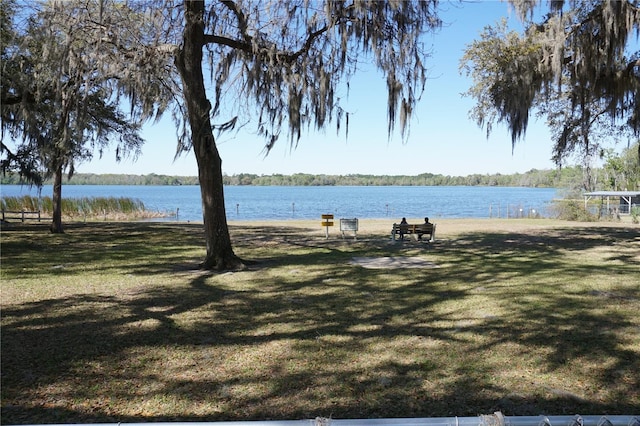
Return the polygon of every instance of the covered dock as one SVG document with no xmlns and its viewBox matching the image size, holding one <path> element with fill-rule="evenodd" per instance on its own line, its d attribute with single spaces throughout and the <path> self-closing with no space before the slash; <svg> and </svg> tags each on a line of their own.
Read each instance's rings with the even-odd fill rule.
<svg viewBox="0 0 640 426">
<path fill-rule="evenodd" d="M 640 191 L 595 191 L 593 192 L 584 193 L 585 201 L 585 209 L 586 209 L 589 201 L 593 198 L 600 197 L 602 201 L 603 207 L 606 199 L 606 209 L 608 213 L 615 209 L 621 214 L 630 214 L 632 206 L 640 206 Z"/>
</svg>

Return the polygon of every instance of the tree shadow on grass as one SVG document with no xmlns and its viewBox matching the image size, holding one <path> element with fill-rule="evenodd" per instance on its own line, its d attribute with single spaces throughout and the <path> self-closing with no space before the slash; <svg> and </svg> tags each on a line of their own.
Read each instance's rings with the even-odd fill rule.
<svg viewBox="0 0 640 426">
<path fill-rule="evenodd" d="M 629 414 L 640 410 L 638 341 L 640 333 L 636 316 L 614 314 L 639 310 L 637 287 L 621 285 L 608 291 L 612 298 L 588 291 L 560 292 L 554 276 L 624 275 L 637 270 L 633 255 L 615 255 L 605 264 L 566 262 L 565 253 L 586 252 L 607 242 L 626 252 L 630 235 L 618 228 L 595 237 L 589 232 L 560 230 L 539 234 L 471 234 L 431 246 L 395 245 L 376 239 L 356 243 L 310 240 L 299 229 L 256 230 L 236 234 L 239 250 L 254 251 L 261 262 L 252 270 L 241 272 L 251 284 L 236 289 L 231 280 L 236 274 L 178 273 L 174 286 L 136 286 L 121 294 L 82 294 L 2 307 L 2 423 L 119 422 L 175 420 L 193 421 L 315 418 L 319 416 L 342 418 L 465 416 L 502 410 L 506 415 L 569 414 Z M 150 225 L 146 233 L 117 235 L 124 253 L 95 250 L 101 244 L 114 244 L 107 234 L 73 240 L 82 262 L 100 267 L 95 258 L 107 257 L 104 268 L 124 268 L 123 273 L 152 276 L 173 271 L 173 262 L 190 261 L 179 254 L 199 243 L 197 226 L 180 227 L 181 240 L 153 247 L 153 232 L 177 232 L 173 229 Z M 441 268 L 422 270 L 369 270 L 347 264 L 351 256 L 414 255 L 420 252 L 442 264 Z M 523 289 L 509 284 L 524 276 L 537 282 Z M 286 266 L 289 270 L 270 276 L 268 270 Z M 16 262 L 26 260 L 11 251 L 6 257 Z M 70 266 L 59 273 L 80 273 Z M 505 350 L 511 359 L 495 355 Z M 119 232 L 105 226 L 102 232 Z M 570 377 L 588 372 L 590 377 Z M 278 237 L 263 237 L 273 231 Z"/>
</svg>

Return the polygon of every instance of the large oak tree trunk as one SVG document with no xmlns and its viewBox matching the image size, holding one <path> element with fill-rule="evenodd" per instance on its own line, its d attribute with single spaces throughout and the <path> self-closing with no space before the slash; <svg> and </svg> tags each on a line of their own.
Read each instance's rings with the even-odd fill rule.
<svg viewBox="0 0 640 426">
<path fill-rule="evenodd" d="M 62 189 L 63 169 L 61 163 L 55 167 L 54 174 L 52 201 L 52 222 L 50 226 L 50 231 L 53 233 L 63 233 L 62 220 Z"/>
<path fill-rule="evenodd" d="M 206 257 L 202 265 L 203 269 L 225 270 L 241 268 L 243 264 L 233 251 L 226 218 L 222 170 L 222 162 L 214 140 L 209 114 L 211 105 L 206 96 L 202 67 L 204 40 L 204 1 L 185 0 L 185 22 L 183 46 L 175 61 L 181 77 L 191 133 L 193 149 L 197 161 L 199 181 L 201 191 L 206 248 Z"/>
</svg>

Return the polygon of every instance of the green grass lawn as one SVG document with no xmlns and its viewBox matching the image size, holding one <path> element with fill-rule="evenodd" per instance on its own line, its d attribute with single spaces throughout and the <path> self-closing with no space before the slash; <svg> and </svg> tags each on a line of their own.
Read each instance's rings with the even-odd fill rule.
<svg viewBox="0 0 640 426">
<path fill-rule="evenodd" d="M 66 224 L 64 235 L 48 234 L 45 225 L 17 225 L 2 233 L 2 316 L 1 320 L 2 424 L 81 422 L 261 420 L 326 417 L 341 418 L 471 416 L 501 411 L 506 415 L 639 414 L 640 405 L 640 228 L 636 225 L 561 225 L 531 227 L 527 221 L 495 221 L 490 229 L 452 233 L 441 232 L 434 244 L 410 241 L 392 244 L 387 231 L 360 235 L 358 240 L 325 239 L 322 230 L 291 224 L 230 225 L 236 254 L 253 261 L 246 270 L 217 274 L 196 269 L 204 254 L 203 228 L 199 224 L 125 223 Z M 350 262 L 354 257 L 418 256 L 435 268 L 368 269 Z"/>
</svg>

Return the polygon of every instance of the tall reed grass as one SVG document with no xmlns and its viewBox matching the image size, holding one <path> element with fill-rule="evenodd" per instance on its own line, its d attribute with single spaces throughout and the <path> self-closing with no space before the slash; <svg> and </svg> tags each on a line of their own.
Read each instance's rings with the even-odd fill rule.
<svg viewBox="0 0 640 426">
<path fill-rule="evenodd" d="M 63 199 L 61 205 L 63 216 L 70 218 L 85 217 L 85 218 L 104 217 L 145 217 L 158 216 L 157 213 L 147 211 L 144 205 L 140 200 L 123 197 L 83 197 L 79 198 L 71 198 Z M 53 210 L 53 202 L 51 197 L 44 197 L 40 198 L 26 195 L 18 197 L 2 197 L 0 204 L 1 208 L 6 211 L 39 211 L 44 215 L 50 215 Z"/>
</svg>

